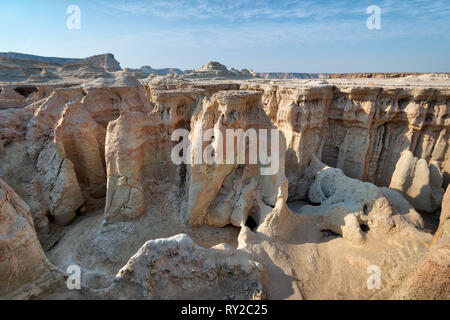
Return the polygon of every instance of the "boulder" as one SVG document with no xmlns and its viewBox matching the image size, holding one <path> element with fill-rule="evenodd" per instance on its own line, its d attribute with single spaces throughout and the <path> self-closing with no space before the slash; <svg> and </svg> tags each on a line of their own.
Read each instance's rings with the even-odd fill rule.
<svg viewBox="0 0 450 320">
<path fill-rule="evenodd" d="M 148 241 L 141 248 L 118 273 L 112 286 L 106 293 L 107 298 L 120 299 L 196 299 L 238 300 L 259 299 L 263 296 L 263 289 L 260 280 L 262 270 L 260 264 L 252 260 L 248 254 L 242 251 L 234 249 L 227 245 L 221 245 L 208 249 L 197 246 L 185 233 L 170 238 Z"/>
<path fill-rule="evenodd" d="M 309 190 L 309 200 L 319 206 L 307 205 L 300 208 L 300 214 L 312 215 L 321 217 L 322 229 L 332 231 L 353 242 L 362 242 L 364 238 L 364 228 L 384 232 L 399 231 L 410 228 L 423 228 L 423 221 L 419 214 L 414 210 L 400 194 L 388 189 L 382 189 L 372 184 L 347 177 L 342 170 L 329 167 L 313 156 L 306 175 L 313 175 L 315 178 Z"/>
<path fill-rule="evenodd" d="M 448 186 L 446 191 L 442 203 L 441 212 L 439 226 L 435 234 L 433 239 L 432 244 L 433 245 L 441 239 L 445 237 L 449 237 L 450 231 L 450 189 Z"/>
<path fill-rule="evenodd" d="M 424 212 L 431 213 L 437 210 L 442 202 L 443 192 L 442 186 L 443 182 L 443 177 L 441 172 L 439 163 L 432 161 L 429 165 L 425 159 L 419 159 L 414 156 L 410 150 L 406 150 L 401 155 L 396 165 L 389 187 L 402 193 L 411 204 L 417 209 Z"/>
<path fill-rule="evenodd" d="M 36 234 L 29 207 L 4 181 L 0 179 L 0 299 L 15 296 L 24 297 L 31 291 L 37 293 L 35 285 L 49 270 L 50 263 L 47 261 Z"/>
</svg>

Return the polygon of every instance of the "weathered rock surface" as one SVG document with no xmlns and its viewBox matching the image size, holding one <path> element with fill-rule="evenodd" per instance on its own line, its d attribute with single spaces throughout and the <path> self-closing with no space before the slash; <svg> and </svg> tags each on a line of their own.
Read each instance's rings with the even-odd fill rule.
<svg viewBox="0 0 450 320">
<path fill-rule="evenodd" d="M 107 297 L 122 299 L 215 299 L 221 300 L 238 299 L 262 299 L 263 291 L 260 281 L 261 266 L 250 258 L 248 254 L 236 250 L 228 246 L 220 246 L 208 249 L 197 246 L 187 235 L 181 234 L 168 239 L 160 239 L 147 242 L 129 261 L 119 272 L 111 288 L 107 290 Z"/>
<path fill-rule="evenodd" d="M 83 81 L 87 79 L 104 78 L 110 78 L 114 76 L 111 73 L 122 70 L 119 63 L 117 62 L 112 54 L 97 55 L 83 59 L 78 59 L 52 58 L 12 53 L 0 53 L 0 81 L 12 83 L 41 83 L 52 82 L 56 83 L 65 82 L 76 82 Z"/>
<path fill-rule="evenodd" d="M 255 210 L 253 219 L 262 220 L 267 209 L 267 204 L 273 205 L 276 197 L 277 184 L 284 176 L 281 170 L 277 170 L 273 175 L 261 177 L 261 160 L 257 154 L 252 164 L 249 157 L 237 165 L 240 147 L 246 150 L 240 154 L 251 157 L 248 142 L 244 134 L 251 128 L 257 130 L 261 129 L 269 131 L 272 127 L 270 121 L 262 109 L 260 103 L 260 93 L 253 91 L 220 91 L 212 96 L 209 101 L 204 100 L 200 110 L 193 116 L 191 126 L 191 164 L 188 169 L 189 183 L 187 221 L 195 225 L 207 224 L 220 227 L 231 223 L 236 226 L 244 225 L 252 210 Z M 212 145 L 216 161 L 211 164 L 203 163 L 197 165 L 195 147 L 203 144 L 202 139 L 207 130 L 215 130 L 214 135 L 216 145 Z M 223 151 L 221 156 L 220 151 L 228 148 L 229 141 L 234 148 L 226 156 L 232 156 L 233 163 L 228 162 Z M 270 160 L 280 163 L 278 150 L 271 151 L 278 158 Z M 228 129 L 234 129 L 235 136 L 227 136 Z M 270 180 L 271 183 L 265 183 L 264 180 Z M 269 150 L 271 144 L 267 143 Z M 199 156 L 204 156 L 202 151 Z"/>
<path fill-rule="evenodd" d="M 422 73 L 342 73 L 340 74 L 329 74 L 330 79 L 331 78 L 341 78 L 345 79 L 356 78 L 365 78 L 370 79 L 377 78 L 381 79 L 394 78 L 403 78 L 413 76 L 418 76 L 425 75 Z M 446 73 L 442 73 L 438 74 L 432 74 L 438 76 L 436 77 L 441 77 L 448 78 L 450 74 Z"/>
<path fill-rule="evenodd" d="M 85 63 L 89 63 L 96 67 L 100 67 L 104 68 L 109 71 L 117 71 L 121 70 L 119 62 L 115 60 L 114 55 L 110 54 L 105 54 L 92 56 L 84 59 L 67 58 L 45 57 L 33 55 L 24 54 L 12 52 L 0 52 L 0 57 L 12 59 L 16 59 L 23 60 L 44 62 L 65 65 L 72 65 Z"/>
<path fill-rule="evenodd" d="M 394 292 L 390 299 L 425 300 L 450 300 L 450 295 L 449 291 L 450 285 L 450 236 L 447 234 L 432 247 L 426 255 L 403 280 L 400 286 Z"/>
<path fill-rule="evenodd" d="M 379 186 L 389 186 L 397 164 L 403 151 L 408 150 L 421 162 L 425 161 L 428 167 L 433 163 L 444 176 L 444 188 L 448 183 L 449 136 L 448 132 L 449 120 L 447 113 L 449 89 L 379 87 L 375 86 L 353 86 L 347 87 L 324 85 L 300 87 L 296 88 L 287 86 L 246 84 L 241 88 L 263 91 L 263 108 L 276 126 L 284 135 L 287 141 L 286 164 L 286 175 L 289 180 L 289 201 L 305 199 L 309 182 L 304 179 L 305 170 L 313 154 L 329 166 L 340 168 L 350 177 L 373 183 Z M 438 186 L 439 175 L 434 170 L 430 179 Z M 425 192 L 426 197 L 430 198 L 430 192 Z M 439 202 L 438 195 L 433 203 Z"/>
<path fill-rule="evenodd" d="M 144 66 L 140 68 L 140 71 L 150 74 L 160 74 L 158 75 L 172 74 L 176 73 L 177 74 L 183 74 L 183 71 L 177 68 L 171 68 L 153 69 L 152 67 L 148 66 Z"/>
<path fill-rule="evenodd" d="M 0 298 L 24 298 L 39 294 L 51 284 L 51 277 L 49 274 L 51 271 L 51 266 L 45 256 L 35 232 L 33 221 L 28 206 L 4 181 L 0 179 Z"/>
<path fill-rule="evenodd" d="M 411 208 L 405 208 L 405 200 L 399 195 L 391 195 L 385 196 L 384 193 L 394 193 L 395 191 L 387 189 L 383 190 L 370 183 L 366 183 L 346 177 L 341 170 L 328 167 L 314 157 L 307 171 L 307 175 L 315 175 L 314 181 L 311 185 L 308 193 L 311 203 L 321 204 L 319 206 L 307 205 L 299 209 L 298 214 L 309 215 L 317 215 L 322 217 L 321 228 L 325 230 L 330 230 L 353 242 L 363 242 L 365 237 L 364 227 L 381 232 L 387 233 L 396 229 L 398 233 L 402 229 L 412 227 L 423 228 L 423 221 L 419 214 Z"/>
<path fill-rule="evenodd" d="M 432 161 L 429 165 L 425 159 L 418 159 L 414 157 L 411 151 L 405 150 L 401 155 L 398 161 L 389 186 L 392 189 L 402 192 L 411 204 L 419 210 L 426 212 L 431 213 L 440 207 L 444 191 L 442 190 L 443 178 L 440 169 L 440 164 L 436 161 Z"/>
<path fill-rule="evenodd" d="M 434 236 L 433 240 L 432 245 L 439 241 L 441 239 L 445 237 L 449 237 L 450 231 L 450 188 L 447 187 L 447 190 L 444 196 L 441 208 L 441 212 L 439 226 Z"/>
<path fill-rule="evenodd" d="M 184 169 L 172 163 L 171 158 L 171 150 L 174 144 L 171 140 L 172 132 L 176 129 L 189 129 L 189 120 L 200 97 L 204 95 L 204 91 L 199 89 L 171 90 L 163 93 L 152 89 L 149 93 L 151 108 L 147 101 L 140 109 L 124 111 L 118 119 L 109 123 L 106 138 L 106 161 L 108 182 L 105 213 L 106 220 L 124 221 L 136 218 L 142 214 L 146 205 L 144 190 L 146 183 L 149 179 L 167 180 L 179 186 L 184 184 Z"/>
<path fill-rule="evenodd" d="M 25 266 L 37 264 L 44 258 L 36 237 L 30 215 L 49 258 L 62 270 L 72 264 L 80 265 L 83 272 L 83 285 L 89 289 L 73 295 L 49 288 L 47 297 L 106 298 L 258 298 L 267 294 L 267 298 L 358 299 L 391 297 L 404 283 L 398 297 L 410 296 L 414 275 L 435 278 L 421 296 L 442 298 L 448 272 L 446 237 L 447 197 L 442 208 L 441 226 L 435 237 L 436 244 L 428 251 L 433 236 L 424 230 L 421 214 L 438 212 L 444 188 L 449 184 L 450 165 L 448 104 L 450 93 L 447 80 L 433 77 L 383 80 L 337 79 L 281 81 L 239 80 L 244 73 L 253 78 L 252 72 L 231 70 L 215 63 L 207 64 L 192 75 L 154 76 L 138 81 L 134 70 L 108 72 L 108 60 L 99 59 L 98 66 L 49 66 L 49 62 L 14 62 L 9 82 L 28 80 L 25 84 L 0 83 L 0 176 L 29 206 L 30 214 L 18 220 L 24 227 L 17 237 L 29 237 L 31 243 L 20 258 Z M 174 163 L 171 158 L 173 149 L 180 141 L 171 141 L 172 133 L 177 129 L 190 130 L 188 145 L 206 147 L 215 158 L 221 148 L 216 138 L 211 144 L 202 140 L 198 130 L 214 129 L 223 134 L 226 130 L 275 129 L 281 134 L 274 148 L 270 135 L 268 153 L 274 155 L 279 169 L 268 175 L 262 175 L 264 158 L 258 154 L 255 163 Z M 372 265 L 380 266 L 383 276 L 381 293 L 366 290 L 367 268 Z M 8 257 L 0 265 L 10 269 L 15 260 Z M 37 63 L 42 64 L 42 74 L 29 73 Z M 23 216 L 15 211 L 7 209 L 8 217 Z M 19 292 L 24 282 L 13 280 Z M 239 249 L 217 244 L 225 242 Z M 23 298 L 35 296 L 24 291 Z M 250 146 L 243 144 L 247 155 Z M 2 222 L 0 229 L 10 225 Z"/>
<path fill-rule="evenodd" d="M 182 78 L 189 79 L 201 78 L 220 79 L 232 78 L 241 79 L 251 79 L 257 75 L 250 70 L 244 69 L 240 71 L 232 68 L 230 70 L 225 66 L 217 62 L 209 62 L 200 68 L 191 72 L 186 72 Z"/>
</svg>

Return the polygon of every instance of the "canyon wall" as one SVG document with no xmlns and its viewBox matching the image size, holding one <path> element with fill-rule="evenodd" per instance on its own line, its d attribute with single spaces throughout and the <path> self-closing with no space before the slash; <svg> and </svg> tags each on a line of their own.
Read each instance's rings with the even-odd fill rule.
<svg viewBox="0 0 450 320">
<path fill-rule="evenodd" d="M 166 179 L 180 186 L 189 185 L 187 214 L 193 222 L 202 223 L 206 218 L 193 218 L 211 207 L 226 177 L 238 168 L 217 165 L 207 178 L 202 172 L 209 166 L 177 166 L 170 161 L 171 149 L 176 143 L 170 140 L 173 130 L 183 128 L 188 130 L 200 125 L 204 130 L 214 128 L 277 128 L 286 142 L 285 173 L 289 183 L 289 201 L 305 200 L 311 182 L 304 173 L 313 155 L 329 166 L 339 168 L 349 177 L 398 190 L 418 209 L 424 212 L 433 212 L 439 208 L 444 191 L 450 180 L 450 119 L 448 114 L 450 90 L 446 89 L 314 86 L 290 87 L 286 86 L 218 83 L 210 84 L 157 81 L 134 86 L 77 88 L 56 88 L 50 95 L 48 87 L 38 88 L 25 108 L 7 109 L 1 113 L 3 146 L 1 174 L 30 205 L 37 225 L 44 224 L 48 213 L 61 224 L 69 223 L 83 205 L 106 196 L 105 214 L 109 220 L 118 215 L 134 219 L 144 207 L 142 181 L 150 179 Z M 273 195 L 263 195 L 268 205 L 274 205 Z M 212 222 L 217 218 L 210 218 L 210 224 L 224 225 L 227 220 Z M 15 98 L 22 103 L 26 103 L 20 96 Z M 5 87 L 3 93 L 13 90 Z M 201 193 L 202 205 L 197 199 Z"/>
<path fill-rule="evenodd" d="M 305 191 L 310 182 L 303 179 L 304 170 L 313 154 L 330 166 L 342 169 L 347 176 L 365 181 L 371 182 L 379 186 L 390 186 L 406 195 L 412 203 L 415 198 L 423 197 L 415 203 L 421 211 L 432 212 L 438 208 L 442 198 L 443 190 L 450 181 L 449 135 L 450 118 L 448 114 L 450 91 L 424 88 L 407 89 L 403 88 L 339 87 L 286 88 L 280 87 L 247 85 L 242 88 L 263 91 L 263 107 L 274 123 L 287 139 L 286 166 L 286 174 L 289 180 L 289 200 L 305 199 Z M 408 174 L 422 181 L 412 181 Z M 413 174 L 414 170 L 424 172 L 419 179 L 418 171 Z M 401 171 L 409 166 L 409 173 Z"/>
<path fill-rule="evenodd" d="M 110 288 L 119 288 L 119 297 L 183 297 L 190 292 L 166 291 L 141 264 L 153 256 L 147 251 L 158 243 L 171 247 L 174 242 L 188 243 L 202 262 L 204 250 L 218 261 L 220 253 L 243 258 L 228 265 L 233 272 L 251 276 L 251 290 L 244 295 L 237 294 L 241 280 L 231 281 L 213 263 L 209 271 L 216 272 L 236 297 L 256 298 L 267 293 L 269 298 L 374 297 L 374 293 L 358 289 L 347 295 L 343 291 L 363 280 L 365 274 L 351 278 L 351 273 L 388 256 L 395 260 L 385 263 L 392 281 L 400 281 L 404 266 L 415 266 L 425 254 L 432 237 L 425 229 L 421 214 L 433 214 L 440 209 L 444 190 L 450 182 L 450 127 L 448 87 L 370 85 L 252 81 L 189 81 L 163 77 L 138 82 L 125 72 L 113 79 L 99 79 L 79 85 L 37 85 L 29 92 L 12 85 L 0 86 L 0 177 L 26 202 L 40 241 L 55 264 L 66 267 L 69 260 L 81 264 L 91 276 L 84 284 L 103 291 L 88 292 L 88 296 L 111 298 Z M 279 164 L 279 170 L 269 175 L 261 174 L 267 165 L 259 153 L 255 163 L 234 164 L 202 163 L 175 164 L 172 160 L 172 150 L 181 141 L 171 138 L 176 129 L 190 130 L 188 146 L 207 146 L 198 132 L 213 129 L 224 134 L 227 129 L 242 130 L 255 129 L 278 130 L 281 134 L 274 147 L 271 143 L 275 137 L 268 137 L 269 153 Z M 218 252 L 197 247 L 184 237 L 156 242 L 156 235 L 173 236 L 183 232 L 212 248 L 219 239 L 228 239 L 237 227 L 240 237 L 230 240 L 237 248 Z M 348 280 L 341 288 L 336 284 L 330 292 L 324 290 L 333 279 Z M 162 248 L 160 254 L 170 262 L 172 250 Z M 261 263 L 264 275 L 260 276 L 253 260 Z M 138 283 L 130 294 L 128 284 L 130 280 Z M 216 154 L 220 147 L 214 139 L 212 154 Z M 243 137 L 245 154 L 249 156 L 249 145 Z M 179 267 L 184 277 L 192 277 L 183 267 Z M 157 292 L 150 295 L 144 290 L 157 287 Z M 407 253 L 396 257 L 397 248 Z M 156 266 L 163 270 L 171 263 Z M 348 253 L 346 257 L 336 257 L 344 251 Z M 167 278 L 176 284 L 183 280 Z M 362 248 L 368 248 L 371 254 L 365 254 Z M 143 280 L 143 276 L 151 277 L 148 283 Z M 345 266 L 351 261 L 351 272 Z"/>
</svg>

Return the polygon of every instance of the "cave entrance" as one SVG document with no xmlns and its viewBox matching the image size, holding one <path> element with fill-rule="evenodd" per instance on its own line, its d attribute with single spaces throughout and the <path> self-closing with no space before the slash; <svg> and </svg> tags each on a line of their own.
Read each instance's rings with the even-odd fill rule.
<svg viewBox="0 0 450 320">
<path fill-rule="evenodd" d="M 24 97 L 27 98 L 33 93 L 38 91 L 38 88 L 34 86 L 19 86 L 14 89 L 15 91 Z"/>
<path fill-rule="evenodd" d="M 333 231 L 328 229 L 323 229 L 325 230 L 320 230 L 325 237 L 328 238 L 335 238 L 342 237 L 341 235 Z"/>
<path fill-rule="evenodd" d="M 249 216 L 246 221 L 245 226 L 249 227 L 253 232 L 258 226 L 257 222 L 256 222 L 252 216 Z"/>
<path fill-rule="evenodd" d="M 361 224 L 360 227 L 363 232 L 366 233 L 370 231 L 370 227 L 369 226 L 365 224 Z"/>
</svg>

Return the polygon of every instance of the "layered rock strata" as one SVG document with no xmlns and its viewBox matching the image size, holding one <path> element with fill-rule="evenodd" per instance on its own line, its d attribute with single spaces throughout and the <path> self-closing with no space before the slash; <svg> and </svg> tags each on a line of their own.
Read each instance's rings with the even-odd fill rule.
<svg viewBox="0 0 450 320">
<path fill-rule="evenodd" d="M 185 234 L 181 234 L 168 239 L 161 239 L 147 242 L 128 262 L 119 272 L 112 287 L 108 289 L 106 294 L 109 298 L 132 299 L 194 299 L 238 300 L 259 299 L 265 297 L 260 280 L 261 266 L 251 259 L 249 255 L 244 252 L 237 251 L 228 246 L 219 246 L 208 249 L 199 247 Z"/>
<path fill-rule="evenodd" d="M 410 87 L 294 82 L 191 81 L 160 77 L 139 82 L 125 71 L 110 78 L 103 78 L 70 87 L 37 85 L 31 90 L 1 84 L 0 113 L 0 176 L 17 194 L 3 183 L 2 213 L 8 221 L 0 235 L 5 251 L 2 268 L 19 272 L 13 263 L 18 256 L 21 265 L 39 268 L 45 259 L 34 232 L 35 227 L 55 265 L 80 264 L 87 275 L 82 282 L 91 289 L 85 297 L 106 298 L 184 298 L 194 294 L 199 297 L 232 298 L 366 298 L 411 297 L 411 284 L 396 293 L 405 278 L 420 274 L 434 275 L 428 271 L 437 264 L 441 275 L 448 272 L 448 259 L 445 255 L 446 201 L 443 207 L 443 218 L 432 249 L 428 251 L 433 236 L 426 232 L 421 215 L 439 211 L 450 172 L 449 87 L 414 86 Z M 269 174 L 262 174 L 268 165 L 260 154 L 250 161 L 250 149 L 245 136 L 236 139 L 236 147 L 241 140 L 246 160 L 242 163 L 195 163 L 195 153 L 179 155 L 192 161 L 185 163 L 173 163 L 173 149 L 180 141 L 171 137 L 178 128 L 190 132 L 186 142 L 193 150 L 197 145 L 215 159 L 222 147 L 216 137 L 224 135 L 224 146 L 232 139 L 226 135 L 227 130 L 246 132 L 251 129 L 281 133 L 276 144 L 272 135 L 267 137 L 268 153 L 279 169 Z M 378 293 L 366 290 L 367 267 L 377 265 L 385 276 L 382 290 Z M 20 289 L 23 281 L 5 279 L 0 284 L 0 288 Z M 227 240 L 230 230 L 240 230 L 239 239 Z M 215 239 L 225 239 L 237 249 L 217 244 Z M 21 225 L 19 233 L 9 232 L 11 223 Z M 213 130 L 208 142 L 198 133 Z M 189 237 L 205 244 L 205 248 L 198 247 Z M 235 160 L 238 156 L 238 148 L 233 148 L 231 154 Z M 195 275 L 190 268 L 202 264 Z M 165 288 L 158 283 L 163 280 L 170 285 Z"/>
<path fill-rule="evenodd" d="M 4 181 L 0 179 L 0 298 L 4 299 L 13 297 L 22 298 L 32 297 L 41 294 L 45 290 L 54 282 L 57 277 L 51 273 L 56 273 L 55 269 L 46 258 L 38 239 L 35 230 L 29 207 Z"/>
</svg>

